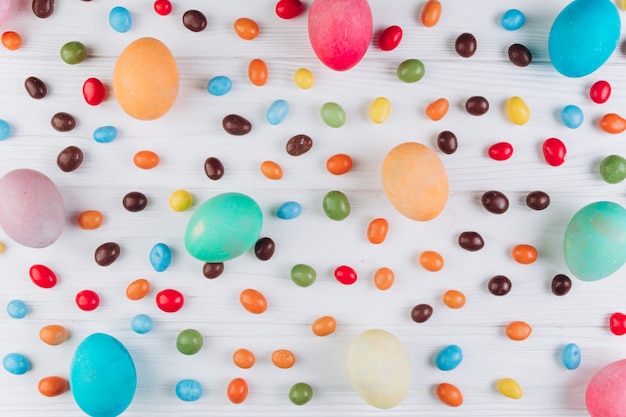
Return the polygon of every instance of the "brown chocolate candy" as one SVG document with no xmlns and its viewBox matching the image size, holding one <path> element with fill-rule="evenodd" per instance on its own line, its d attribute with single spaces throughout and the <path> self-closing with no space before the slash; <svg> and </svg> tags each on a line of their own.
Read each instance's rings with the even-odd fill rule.
<svg viewBox="0 0 626 417">
<path fill-rule="evenodd" d="M 73 146 L 68 146 L 59 153 L 57 157 L 57 166 L 64 172 L 71 172 L 75 170 L 82 164 L 83 160 L 83 151 L 79 147 Z"/>
<path fill-rule="evenodd" d="M 94 254 L 94 258 L 97 264 L 101 266 L 108 266 L 117 260 L 120 255 L 121 251 L 120 247 L 117 243 L 113 242 L 108 242 L 101 245 L 96 249 Z"/>
</svg>

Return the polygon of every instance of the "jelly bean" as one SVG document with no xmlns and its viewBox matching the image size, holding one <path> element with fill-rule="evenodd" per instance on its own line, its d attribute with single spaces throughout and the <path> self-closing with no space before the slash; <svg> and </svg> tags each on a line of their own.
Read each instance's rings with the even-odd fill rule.
<svg viewBox="0 0 626 417">
<path fill-rule="evenodd" d="M 278 349 L 273 351 L 271 355 L 271 360 L 274 365 L 279 368 L 283 369 L 287 369 L 292 367 L 296 363 L 296 358 L 294 354 L 290 351 L 286 349 Z"/>
<path fill-rule="evenodd" d="M 179 311 L 183 307 L 184 303 L 184 295 L 177 290 L 173 289 L 165 289 L 158 292 L 155 299 L 158 308 L 167 313 L 171 313 Z"/>
<path fill-rule="evenodd" d="M 367 238 L 370 243 L 374 244 L 378 244 L 383 243 L 386 238 L 388 231 L 388 221 L 384 218 L 376 218 L 371 221 L 368 226 L 367 233 Z"/>
<path fill-rule="evenodd" d="M 0 254 L 4 252 L 5 248 L 5 247 L 4 243 L 0 242 Z"/>
<path fill-rule="evenodd" d="M 573 129 L 577 128 L 581 126 L 584 120 L 584 115 L 582 110 L 578 106 L 572 105 L 567 105 L 561 110 L 560 117 L 563 124 L 567 127 Z"/>
<path fill-rule="evenodd" d="M 29 271 L 29 275 L 33 283 L 34 283 L 41 288 L 50 288 L 54 287 L 57 283 L 57 278 L 55 273 L 51 269 L 44 265 L 36 264 L 30 267 Z"/>
<path fill-rule="evenodd" d="M 275 12 L 277 16 L 283 19 L 291 19 L 296 17 L 300 15 L 304 10 L 304 4 L 299 0 L 279 0 L 276 5 Z"/>
<path fill-rule="evenodd" d="M 510 62 L 517 66 L 521 67 L 525 67 L 529 65 L 532 61 L 532 54 L 528 48 L 521 44 L 517 43 L 511 45 L 508 50 L 508 55 Z"/>
<path fill-rule="evenodd" d="M 443 268 L 444 264 L 444 260 L 442 256 L 438 252 L 434 251 L 427 250 L 420 253 L 419 258 L 419 262 L 422 267 L 428 271 L 435 272 L 439 271 Z"/>
<path fill-rule="evenodd" d="M 39 336 L 40 340 L 47 344 L 51 346 L 55 346 L 59 345 L 63 343 L 67 340 L 68 336 L 68 332 L 64 326 L 60 325 L 55 324 L 51 325 L 47 325 L 41 328 L 39 332 Z"/>
<path fill-rule="evenodd" d="M 451 154 L 455 153 L 458 147 L 458 141 L 456 136 L 453 132 L 449 131 L 443 131 L 438 134 L 437 139 L 437 146 L 443 153 L 447 154 Z"/>
<path fill-rule="evenodd" d="M 184 379 L 177 382 L 175 388 L 175 392 L 177 397 L 181 400 L 187 402 L 191 402 L 199 400 L 203 394 L 203 388 L 201 383 L 196 380 L 192 379 Z"/>
<path fill-rule="evenodd" d="M 87 79 L 83 84 L 82 90 L 83 96 L 86 102 L 90 105 L 94 106 L 100 104 L 104 101 L 106 94 L 106 90 L 104 84 L 99 79 L 91 77 Z"/>
<path fill-rule="evenodd" d="M 262 261 L 266 261 L 270 259 L 274 255 L 275 249 L 275 243 L 272 238 L 266 237 L 262 237 L 255 243 L 254 250 L 255 255 L 258 259 Z"/>
<path fill-rule="evenodd" d="M 47 96 L 47 85 L 40 79 L 34 76 L 31 76 L 26 79 L 24 84 L 26 90 L 30 97 L 34 99 L 41 99 Z"/>
<path fill-rule="evenodd" d="M 577 369 L 581 363 L 581 351 L 578 345 L 574 343 L 570 343 L 563 347 L 561 354 L 561 360 L 566 369 L 571 370 Z"/>
<path fill-rule="evenodd" d="M 285 119 L 288 114 L 289 110 L 289 106 L 286 100 L 279 99 L 272 102 L 266 112 L 266 119 L 270 125 L 277 125 Z"/>
<path fill-rule="evenodd" d="M 428 0 L 424 5 L 421 15 L 420 19 L 423 25 L 427 27 L 431 27 L 435 26 L 438 22 L 440 18 L 442 11 L 442 7 L 441 3 L 437 0 Z"/>
<path fill-rule="evenodd" d="M 426 116 L 430 119 L 434 121 L 440 120 L 447 114 L 449 107 L 449 101 L 444 98 L 440 98 L 428 104 L 425 110 Z"/>
<path fill-rule="evenodd" d="M 70 114 L 66 112 L 59 112 L 54 114 L 51 120 L 51 124 L 53 128 L 57 131 L 62 132 L 68 132 L 72 130 L 76 127 L 76 119 Z"/>
<path fill-rule="evenodd" d="M 72 65 L 78 64 L 84 61 L 87 57 L 87 49 L 85 45 L 80 42 L 76 41 L 71 41 L 64 44 L 61 49 L 60 52 L 61 59 L 66 63 Z"/>
<path fill-rule="evenodd" d="M 378 38 L 378 45 L 381 50 L 385 51 L 389 51 L 394 50 L 398 46 L 402 39 L 403 33 L 402 28 L 398 26 L 394 25 L 386 28 L 381 32 Z"/>
<path fill-rule="evenodd" d="M 381 267 L 375 271 L 374 278 L 374 283 L 377 289 L 384 291 L 390 289 L 393 284 L 395 280 L 395 276 L 394 272 L 390 269 L 386 267 Z"/>
<path fill-rule="evenodd" d="M 160 158 L 158 154 L 152 151 L 148 150 L 142 150 L 134 154 L 133 158 L 133 162 L 136 167 L 146 170 L 155 168 L 160 162 Z"/>
<path fill-rule="evenodd" d="M 458 407 L 462 404 L 464 399 L 462 393 L 459 388 L 452 384 L 446 383 L 439 383 L 436 388 L 436 394 L 438 398 L 442 403 L 451 407 Z"/>
<path fill-rule="evenodd" d="M 293 135 L 287 142 L 286 145 L 286 151 L 289 155 L 294 156 L 298 156 L 302 155 L 307 152 L 312 148 L 313 144 L 312 138 L 307 135 L 303 134 Z"/>
<path fill-rule="evenodd" d="M 334 175 L 342 175 L 348 172 L 352 169 L 353 163 L 352 159 L 349 155 L 340 153 L 341 154 L 335 154 L 328 158 L 326 162 L 326 168 L 328 172 Z"/>
<path fill-rule="evenodd" d="M 423 323 L 430 319 L 433 313 L 433 307 L 427 304 L 418 304 L 412 308 L 411 313 L 411 317 L 413 321 L 419 323 Z"/>
<path fill-rule="evenodd" d="M 511 340 L 520 341 L 527 339 L 530 335 L 532 331 L 532 327 L 525 322 L 521 321 L 514 321 L 507 325 L 505 330 L 506 334 Z"/>
<path fill-rule="evenodd" d="M 117 32 L 122 33 L 129 31 L 132 26 L 132 17 L 130 13 L 125 7 L 118 6 L 111 9 L 109 13 L 109 23 L 112 28 Z"/>
<path fill-rule="evenodd" d="M 293 282 L 297 285 L 301 287 L 307 287 L 311 285 L 315 282 L 316 278 L 316 272 L 314 268 L 308 265 L 304 264 L 297 264 L 292 267 L 290 272 L 290 276 Z"/>
<path fill-rule="evenodd" d="M 346 114 L 344 110 L 338 103 L 332 102 L 327 102 L 322 105 L 320 110 L 320 114 L 323 121 L 329 126 L 334 128 L 338 128 L 344 125 L 346 121 Z"/>
<path fill-rule="evenodd" d="M 295 71 L 294 76 L 294 81 L 297 86 L 302 89 L 307 89 L 311 88 L 314 84 L 314 77 L 313 73 L 309 70 L 305 68 L 300 68 Z"/>
<path fill-rule="evenodd" d="M 352 267 L 345 265 L 337 267 L 334 271 L 334 275 L 336 280 L 341 283 L 345 285 L 350 285 L 356 282 L 358 277 L 356 271 Z"/>
<path fill-rule="evenodd" d="M 471 57 L 475 54 L 477 47 L 477 41 L 475 37 L 470 33 L 462 33 L 456 38 L 455 43 L 455 49 L 458 55 L 462 57 L 467 58 Z"/>
<path fill-rule="evenodd" d="M 449 371 L 454 369 L 460 365 L 463 359 L 463 354 L 462 350 L 459 346 L 455 345 L 448 345 L 442 349 L 438 352 L 435 358 L 435 364 L 438 369 L 444 371 Z"/>
<path fill-rule="evenodd" d="M 3 46 L 8 50 L 14 51 L 21 47 L 23 42 L 21 36 L 17 32 L 11 31 L 7 31 L 2 33 L 0 40 Z"/>
<path fill-rule="evenodd" d="M 10 353 L 5 355 L 3 359 L 3 366 L 6 371 L 12 374 L 19 375 L 25 374 L 31 367 L 30 362 L 24 355 L 17 353 Z"/>
<path fill-rule="evenodd" d="M 391 106 L 390 102 L 387 98 L 383 97 L 377 97 L 371 104 L 369 110 L 369 116 L 371 121 L 377 124 L 381 124 L 385 122 L 389 116 L 391 110 Z"/>
<path fill-rule="evenodd" d="M 277 163 L 273 161 L 265 161 L 261 163 L 260 168 L 261 172 L 266 178 L 274 180 L 280 180 L 283 176 L 283 171 L 281 166 Z"/>
<path fill-rule="evenodd" d="M 197 353 L 201 350 L 204 341 L 202 336 L 200 332 L 194 329 L 188 329 L 181 331 L 177 337 L 176 343 L 176 347 L 179 352 L 186 355 L 192 355 Z"/>
<path fill-rule="evenodd" d="M 335 318 L 331 316 L 322 316 L 315 320 L 312 324 L 311 328 L 313 333 L 317 336 L 326 336 L 331 334 L 335 332 L 337 324 Z"/>
<path fill-rule="evenodd" d="M 557 274 L 552 278 L 551 289 L 552 293 L 557 296 L 563 296 L 567 294 L 571 289 L 572 285 L 572 281 L 567 275 L 563 274 Z"/>
<path fill-rule="evenodd" d="M 172 258 L 172 252 L 170 248 L 166 244 L 162 243 L 156 243 L 150 251 L 149 256 L 150 263 L 156 272 L 163 272 L 170 266 Z"/>
<path fill-rule="evenodd" d="M 247 398 L 249 389 L 247 383 L 245 379 L 239 377 L 234 379 L 230 381 L 227 387 L 227 396 L 230 401 L 235 404 L 239 404 L 244 402 Z"/>
<path fill-rule="evenodd" d="M 480 96 L 472 96 L 466 100 L 465 107 L 466 110 L 470 115 L 479 116 L 483 115 L 487 113 L 489 109 L 489 104 L 488 100 L 484 97 Z"/>
<path fill-rule="evenodd" d="M 307 403 L 311 400 L 313 395 L 313 391 L 312 387 L 308 384 L 303 382 L 293 384 L 288 393 L 288 398 L 293 404 L 298 406 L 303 405 Z"/>
<path fill-rule="evenodd" d="M 460 247 L 468 251 L 478 251 L 484 247 L 484 240 L 481 235 L 477 232 L 473 231 L 467 231 L 461 233 L 458 238 L 458 243 Z"/>
<path fill-rule="evenodd" d="M 508 277 L 501 275 L 496 275 L 489 280 L 487 286 L 490 293 L 496 296 L 503 296 L 507 294 L 511 291 L 512 287 L 512 282 Z"/>
<path fill-rule="evenodd" d="M 611 85 L 607 81 L 601 80 L 595 82 L 591 87 L 589 93 L 591 100 L 595 103 L 601 104 L 606 102 L 610 98 L 611 92 Z"/>
<path fill-rule="evenodd" d="M 623 181 L 626 177 L 626 159 L 619 155 L 609 155 L 603 159 L 600 165 L 600 174 L 604 181 L 611 184 L 615 184 Z"/>
<path fill-rule="evenodd" d="M 351 208 L 349 201 L 346 195 L 340 191 L 330 191 L 323 196 L 322 204 L 323 210 L 327 217 L 333 220 L 338 221 L 344 220 L 350 214 Z"/>
<path fill-rule="evenodd" d="M 233 360 L 234 364 L 240 368 L 245 369 L 249 369 L 255 364 L 256 360 L 255 356 L 249 349 L 241 348 L 236 350 L 233 354 Z"/>
<path fill-rule="evenodd" d="M 75 170 L 82 164 L 83 158 L 83 153 L 81 149 L 75 146 L 68 146 L 59 153 L 57 157 L 57 166 L 64 172 L 71 172 Z"/>
<path fill-rule="evenodd" d="M 565 145 L 562 141 L 557 138 L 550 138 L 545 140 L 542 146 L 542 149 L 545 161 L 552 166 L 560 166 L 565 162 L 566 156 L 567 151 Z"/>
<path fill-rule="evenodd" d="M 248 120 L 241 116 L 236 114 L 229 114 L 223 118 L 222 122 L 222 126 L 225 131 L 231 135 L 240 136 L 248 134 L 252 128 L 252 124 Z"/>
<path fill-rule="evenodd" d="M 513 147 L 510 143 L 506 142 L 499 142 L 492 145 L 488 148 L 488 154 L 491 159 L 498 161 L 502 161 L 507 160 L 512 156 L 513 152 Z"/>
<path fill-rule="evenodd" d="M 508 210 L 509 206 L 509 201 L 507 197 L 502 192 L 492 190 L 484 193 L 481 198 L 481 202 L 484 208 L 488 211 L 494 214 L 503 214 Z"/>
<path fill-rule="evenodd" d="M 204 276 L 209 279 L 214 279 L 218 277 L 223 273 L 224 269 L 224 262 L 204 262 L 202 270 Z"/>
<path fill-rule="evenodd" d="M 209 80 L 207 86 L 207 90 L 211 95 L 218 96 L 222 96 L 228 93 L 232 90 L 232 82 L 230 78 L 226 76 L 215 76 Z"/>
<path fill-rule="evenodd" d="M 122 200 L 122 204 L 125 209 L 130 212 L 138 212 L 144 210 L 148 204 L 148 200 L 146 195 L 140 192 L 136 191 L 132 191 L 124 195 Z"/>
<path fill-rule="evenodd" d="M 242 39 L 247 40 L 251 40 L 256 38 L 259 34 L 259 27 L 257 23 L 253 20 L 249 18 L 242 17 L 235 20 L 233 27 L 236 34 Z"/>
<path fill-rule="evenodd" d="M 149 332 L 153 329 L 154 324 L 152 318 L 145 314 L 139 314 L 134 316 L 131 320 L 131 328 L 135 333 L 140 334 L 145 334 Z"/>
<path fill-rule="evenodd" d="M 611 134 L 618 134 L 624 132 L 626 129 L 626 120 L 619 115 L 615 113 L 608 113 L 603 116 L 600 120 L 599 127 L 604 131 Z"/>
<path fill-rule="evenodd" d="M 135 280 L 128 285 L 126 289 L 126 297 L 130 300 L 135 300 L 133 301 L 139 300 L 145 297 L 149 292 L 151 288 L 150 282 L 147 279 L 142 278 Z"/>
<path fill-rule="evenodd" d="M 170 14 L 172 10 L 172 4 L 170 0 L 155 0 L 153 6 L 154 9 L 156 13 L 162 16 L 165 16 Z"/>
<path fill-rule="evenodd" d="M 544 210 L 549 206 L 550 202 L 550 196 L 546 193 L 542 191 L 534 191 L 529 193 L 526 197 L 526 203 L 528 207 L 534 210 Z"/>
<path fill-rule="evenodd" d="M 170 208 L 175 211 L 180 212 L 184 211 L 190 208 L 193 204 L 193 197 L 191 193 L 186 190 L 180 189 L 176 190 L 170 194 L 169 201 Z"/>
<path fill-rule="evenodd" d="M 43 378 L 39 380 L 38 385 L 38 391 L 43 395 L 47 397 L 54 397 L 63 394 L 69 390 L 69 382 L 64 378 L 57 376 L 49 376 Z"/>
<path fill-rule="evenodd" d="M 80 213 L 79 214 L 76 219 L 76 222 L 79 227 L 85 230 L 93 230 L 99 228 L 102 224 L 104 220 L 104 216 L 100 211 L 94 210 L 87 210 Z"/>
<path fill-rule="evenodd" d="M 396 72 L 397 77 L 402 81 L 406 83 L 412 83 L 417 82 L 422 79 L 425 74 L 425 67 L 422 61 L 415 59 L 408 59 L 401 62 L 398 66 Z"/>
<path fill-rule="evenodd" d="M 5 121 L 0 119 L 0 142 L 9 138 L 11 134 L 11 127 L 8 122 Z"/>
<path fill-rule="evenodd" d="M 512 252 L 512 256 L 515 261 L 521 264 L 530 264 L 536 261 L 538 254 L 536 248 L 531 245 L 525 244 L 518 244 L 513 247 Z"/>
<path fill-rule="evenodd" d="M 118 132 L 116 128 L 112 126 L 102 126 L 94 130 L 93 134 L 93 138 L 95 142 L 100 143 L 109 143 L 116 139 L 118 135 Z"/>
<path fill-rule="evenodd" d="M 525 22 L 525 15 L 520 10 L 514 9 L 510 9 L 505 11 L 501 18 L 500 22 L 502 27 L 507 30 L 511 31 L 516 30 L 522 27 Z"/>
<path fill-rule="evenodd" d="M 527 105 L 523 99 L 517 96 L 509 98 L 506 103 L 506 112 L 508 117 L 511 122 L 517 125 L 523 125 L 527 123 L 530 118 L 530 111 Z"/>
<path fill-rule="evenodd" d="M 28 306 L 24 301 L 20 300 L 11 300 L 7 305 L 7 313 L 11 318 L 18 319 L 22 319 L 27 315 L 28 311 Z"/>
<path fill-rule="evenodd" d="M 214 180 L 218 180 L 222 178 L 224 174 L 224 166 L 222 162 L 218 158 L 214 157 L 210 157 L 205 160 L 204 169 L 205 173 L 209 179 Z"/>
<path fill-rule="evenodd" d="M 617 312 L 610 315 L 609 320 L 609 326 L 610 330 L 614 335 L 621 336 L 626 334 L 626 315 L 619 312 Z"/>
<path fill-rule="evenodd" d="M 267 309 L 268 303 L 264 295 L 260 292 L 256 290 L 252 289 L 244 289 L 240 294 L 239 300 L 241 304 L 245 309 L 251 313 L 256 314 L 260 314 L 264 313 Z"/>
<path fill-rule="evenodd" d="M 519 399 L 523 396 L 523 392 L 519 384 L 514 379 L 510 378 L 502 378 L 497 381 L 496 386 L 497 390 L 503 395 L 509 398 L 514 399 Z"/>
<path fill-rule="evenodd" d="M 80 310 L 87 311 L 92 311 L 96 309 L 100 304 L 100 300 L 98 294 L 92 290 L 81 290 L 76 294 L 75 301 Z"/>
<path fill-rule="evenodd" d="M 32 10 L 35 15 L 39 18 L 44 19 L 49 17 L 53 14 L 54 10 L 54 6 L 55 0 L 32 0 Z"/>
<path fill-rule="evenodd" d="M 193 32 L 200 32 L 204 30 L 207 26 L 207 18 L 200 10 L 188 10 L 183 13 L 182 20 L 184 27 Z"/>
<path fill-rule="evenodd" d="M 276 216 L 281 219 L 286 220 L 291 220 L 296 218 L 300 215 L 302 211 L 302 207 L 299 203 L 292 201 L 288 201 L 283 203 L 277 208 L 276 212 Z"/>
<path fill-rule="evenodd" d="M 464 307 L 466 300 L 466 296 L 461 292 L 457 290 L 448 290 L 444 292 L 442 299 L 443 303 L 448 307 L 454 309 L 458 309 Z"/>
<path fill-rule="evenodd" d="M 266 63 L 261 59 L 257 59 L 250 60 L 248 67 L 248 77 L 251 83 L 256 86 L 262 86 L 266 84 L 268 80 L 268 68 Z"/>
</svg>

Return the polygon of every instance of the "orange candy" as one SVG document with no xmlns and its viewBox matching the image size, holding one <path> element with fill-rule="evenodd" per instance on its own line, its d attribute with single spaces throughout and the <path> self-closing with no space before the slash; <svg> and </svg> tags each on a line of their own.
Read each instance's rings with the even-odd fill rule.
<svg viewBox="0 0 626 417">
<path fill-rule="evenodd" d="M 244 378 L 236 378 L 231 380 L 227 388 L 227 395 L 230 401 L 235 404 L 239 404 L 245 401 L 248 395 L 248 385 Z"/>
<path fill-rule="evenodd" d="M 45 343 L 52 346 L 56 346 L 61 344 L 67 340 L 68 336 L 68 332 L 63 326 L 54 324 L 52 325 L 48 325 L 41 328 L 39 334 L 40 339 Z"/>
<path fill-rule="evenodd" d="M 616 134 L 623 133 L 626 129 L 626 120 L 619 115 L 614 113 L 610 113 L 603 116 L 600 121 L 600 128 L 607 133 Z"/>
<path fill-rule="evenodd" d="M 387 235 L 388 231 L 388 221 L 383 218 L 376 218 L 369 223 L 367 231 L 367 238 L 369 242 L 374 244 L 378 244 L 382 243 L 385 239 Z"/>
<path fill-rule="evenodd" d="M 267 307 L 267 301 L 263 294 L 256 290 L 252 289 L 244 289 L 240 294 L 240 302 L 243 307 L 248 311 L 254 314 L 260 314 L 266 311 Z"/>
<path fill-rule="evenodd" d="M 352 169 L 353 162 L 350 156 L 346 154 L 335 154 L 328 159 L 326 163 L 326 168 L 328 172 L 334 175 L 340 175 L 344 174 L 348 172 Z"/>
<path fill-rule="evenodd" d="M 515 246 L 512 250 L 512 255 L 515 261 L 522 264 L 531 264 L 537 259 L 538 255 L 536 248 L 530 245 L 526 244 L 520 244 Z"/>
<path fill-rule="evenodd" d="M 283 176 L 283 171 L 281 167 L 278 163 L 271 161 L 264 161 L 260 167 L 262 173 L 266 178 L 274 180 L 280 180 Z"/>
<path fill-rule="evenodd" d="M 334 317 L 330 316 L 322 316 L 314 321 L 312 324 L 312 331 L 315 335 L 320 336 L 326 336 L 332 334 L 336 329 L 336 321 Z"/>
<path fill-rule="evenodd" d="M 382 267 L 375 271 L 374 278 L 374 283 L 377 289 L 382 290 L 388 290 L 393 284 L 395 279 L 395 275 L 393 271 L 386 267 Z"/>
<path fill-rule="evenodd" d="M 461 308 L 465 305 L 466 301 L 465 295 L 461 292 L 457 290 L 447 290 L 443 295 L 443 301 L 446 306 L 453 309 L 457 309 Z"/>
<path fill-rule="evenodd" d="M 159 155 L 152 151 L 148 150 L 143 150 L 136 153 L 133 158 L 133 163 L 138 167 L 142 169 L 146 169 L 146 170 L 154 168 L 160 163 L 160 159 Z"/>
<path fill-rule="evenodd" d="M 437 0 L 428 0 L 425 4 L 421 16 L 421 20 L 423 25 L 427 27 L 431 27 L 435 26 L 438 22 L 440 18 L 442 10 L 442 4 Z"/>
<path fill-rule="evenodd" d="M 506 335 L 512 340 L 519 341 L 524 340 L 530 336 L 532 329 L 530 325 L 525 322 L 521 321 L 514 321 L 506 326 Z"/>
<path fill-rule="evenodd" d="M 257 37 L 259 33 L 259 27 L 257 23 L 253 20 L 248 18 L 238 18 L 234 23 L 233 27 L 237 35 L 241 38 L 245 40 L 251 40 Z"/>
<path fill-rule="evenodd" d="M 263 60 L 259 59 L 254 59 L 250 61 L 248 68 L 248 75 L 249 79 L 254 85 L 258 86 L 262 86 L 266 84 L 268 79 L 268 69 L 266 64 Z"/>
<path fill-rule="evenodd" d="M 283 369 L 287 369 L 292 367 L 295 363 L 296 359 L 294 354 L 290 351 L 286 349 L 278 349 L 273 352 L 271 356 L 271 360 L 274 365 L 279 368 Z"/>
<path fill-rule="evenodd" d="M 127 286 L 126 291 L 126 295 L 128 299 L 136 301 L 141 299 L 146 296 L 149 292 L 151 287 L 150 282 L 145 279 L 141 278 L 132 282 Z"/>
<path fill-rule="evenodd" d="M 440 98 L 429 104 L 426 108 L 425 112 L 428 118 L 434 121 L 440 120 L 447 114 L 449 107 L 449 103 L 447 99 L 443 98 Z"/>
<path fill-rule="evenodd" d="M 256 359 L 254 354 L 246 348 L 241 348 L 236 350 L 233 354 L 233 361 L 235 365 L 243 369 L 248 369 L 252 367 L 255 363 Z"/>
<path fill-rule="evenodd" d="M 12 31 L 9 31 L 2 33 L 1 38 L 2 45 L 9 50 L 15 50 L 19 49 L 22 45 L 22 40 L 21 36 L 17 33 Z"/>
<path fill-rule="evenodd" d="M 432 272 L 436 272 L 441 270 L 444 265 L 444 260 L 442 256 L 438 252 L 434 251 L 423 251 L 419 256 L 419 261 L 421 266 L 425 269 Z"/>
<path fill-rule="evenodd" d="M 442 403 L 451 407 L 457 407 L 463 404 L 463 397 L 462 393 L 459 388 L 454 385 L 447 383 L 440 383 L 436 388 L 436 394 L 438 398 Z"/>
<path fill-rule="evenodd" d="M 61 377 L 57 376 L 49 376 L 41 379 L 38 384 L 38 391 L 43 395 L 48 397 L 52 397 L 60 395 L 64 393 L 69 390 L 69 382 L 65 379 Z"/>
<path fill-rule="evenodd" d="M 102 224 L 104 219 L 103 215 L 100 211 L 94 210 L 87 210 L 80 213 L 77 217 L 76 221 L 79 227 L 86 230 L 93 230 L 99 228 Z"/>
</svg>

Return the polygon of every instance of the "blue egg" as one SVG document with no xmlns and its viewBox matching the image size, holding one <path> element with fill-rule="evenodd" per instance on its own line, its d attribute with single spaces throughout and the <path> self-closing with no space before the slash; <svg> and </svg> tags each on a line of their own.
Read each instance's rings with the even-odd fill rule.
<svg viewBox="0 0 626 417">
<path fill-rule="evenodd" d="M 126 32 L 131 29 L 132 23 L 132 18 L 130 13 L 125 7 L 118 6 L 110 10 L 109 17 L 109 23 L 112 28 L 116 31 L 122 33 Z"/>
<path fill-rule="evenodd" d="M 5 370 L 13 374 L 17 375 L 21 375 L 26 373 L 30 368 L 30 363 L 28 359 L 24 355 L 17 353 L 10 353 L 5 355 L 3 359 L 3 366 Z"/>
<path fill-rule="evenodd" d="M 93 138 L 96 142 L 101 143 L 109 143 L 116 139 L 118 135 L 118 132 L 116 128 L 112 126 L 102 126 L 98 128 L 93 132 Z"/>
<path fill-rule="evenodd" d="M 287 115 L 289 111 L 289 104 L 284 100 L 280 99 L 275 101 L 271 104 L 267 110 L 266 114 L 266 118 L 268 122 L 272 125 L 276 125 L 280 123 L 284 120 Z"/>
<path fill-rule="evenodd" d="M 276 211 L 277 217 L 281 219 L 288 220 L 294 219 L 300 215 L 302 211 L 302 207 L 299 203 L 292 201 L 288 201 L 281 204 Z"/>
<path fill-rule="evenodd" d="M 11 300 L 7 305 L 7 312 L 10 317 L 16 319 L 21 319 L 25 317 L 28 312 L 28 306 L 24 301 L 20 300 Z"/>
<path fill-rule="evenodd" d="M 0 119 L 0 141 L 6 140 L 6 139 L 10 137 L 11 133 L 11 127 L 7 121 Z"/>
<path fill-rule="evenodd" d="M 222 96 L 226 94 L 231 91 L 232 87 L 232 82 L 230 78 L 226 76 L 216 76 L 209 81 L 207 87 L 208 92 L 215 96 Z"/>
<path fill-rule="evenodd" d="M 584 115 L 582 110 L 578 106 L 574 105 L 566 105 L 562 110 L 560 114 L 561 120 L 566 127 L 573 129 L 577 128 L 581 126 L 584 120 Z"/>
<path fill-rule="evenodd" d="M 570 370 L 574 370 L 574 369 L 578 368 L 581 362 L 581 351 L 578 345 L 574 343 L 570 343 L 563 348 L 561 356 L 562 362 L 565 367 Z"/>
<path fill-rule="evenodd" d="M 524 13 L 519 10 L 515 9 L 509 9 L 502 15 L 501 20 L 501 25 L 504 29 L 512 31 L 516 30 L 521 28 L 525 22 L 525 17 Z"/>
<path fill-rule="evenodd" d="M 463 359 L 463 355 L 462 350 L 459 346 L 455 345 L 450 345 L 440 350 L 435 359 L 435 364 L 437 368 L 444 371 L 448 371 L 454 369 L 461 363 Z"/>
<path fill-rule="evenodd" d="M 188 402 L 192 401 L 196 401 L 201 398 L 203 392 L 203 388 L 201 384 L 197 381 L 192 379 L 184 379 L 179 381 L 176 385 L 175 391 L 177 396 L 180 400 Z"/>
<path fill-rule="evenodd" d="M 84 339 L 77 347 L 72 360 L 70 371 L 70 381 L 71 391 L 78 406 L 88 415 L 94 417 L 114 417 L 124 412 L 131 402 L 135 394 L 137 382 L 136 372 L 133 360 L 129 353 L 122 343 L 110 335 L 101 333 L 94 333 Z"/>
<path fill-rule="evenodd" d="M 145 314 L 138 314 L 131 319 L 131 326 L 132 330 L 138 334 L 145 334 L 151 331 L 154 325 L 151 317 Z"/>
<path fill-rule="evenodd" d="M 556 18 L 551 28 L 548 43 L 549 56 L 553 65 L 557 71 L 568 77 L 581 77 L 592 73 L 602 66 L 608 59 L 615 49 L 619 41 L 621 24 L 619 13 L 612 0 L 574 0 L 563 9 Z"/>
<path fill-rule="evenodd" d="M 162 272 L 166 270 L 170 265 L 172 258 L 172 252 L 170 248 L 166 244 L 162 243 L 158 243 L 153 246 L 150 252 L 149 257 L 150 262 L 154 270 L 158 272 Z"/>
</svg>

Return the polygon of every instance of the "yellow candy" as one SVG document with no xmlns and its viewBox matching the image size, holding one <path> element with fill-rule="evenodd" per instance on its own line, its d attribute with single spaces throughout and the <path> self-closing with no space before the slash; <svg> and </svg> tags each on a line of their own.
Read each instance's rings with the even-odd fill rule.
<svg viewBox="0 0 626 417">
<path fill-rule="evenodd" d="M 299 68 L 294 75 L 294 81 L 298 87 L 304 89 L 308 89 L 312 87 L 314 83 L 314 77 L 311 71 L 305 68 Z"/>
<path fill-rule="evenodd" d="M 190 192 L 181 189 L 175 191 L 170 195 L 169 202 L 170 207 L 175 211 L 179 212 L 184 211 L 191 207 L 193 203 L 193 198 Z"/>
<path fill-rule="evenodd" d="M 5 248 L 5 246 L 1 241 L 0 243 L 0 254 L 4 252 Z"/>
<path fill-rule="evenodd" d="M 508 99 L 506 103 L 506 112 L 508 117 L 511 122 L 517 125 L 523 125 L 527 123 L 530 117 L 530 111 L 527 105 L 522 98 L 515 96 Z"/>
<path fill-rule="evenodd" d="M 503 378 L 498 380 L 496 386 L 498 391 L 503 395 L 509 398 L 514 399 L 520 399 L 523 394 L 522 390 L 520 386 L 514 379 L 508 378 Z"/>
<path fill-rule="evenodd" d="M 380 124 L 386 121 L 389 115 L 391 108 L 390 102 L 387 98 L 383 97 L 379 97 L 374 100 L 370 106 L 369 113 L 370 119 L 375 123 Z"/>
</svg>

